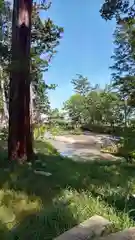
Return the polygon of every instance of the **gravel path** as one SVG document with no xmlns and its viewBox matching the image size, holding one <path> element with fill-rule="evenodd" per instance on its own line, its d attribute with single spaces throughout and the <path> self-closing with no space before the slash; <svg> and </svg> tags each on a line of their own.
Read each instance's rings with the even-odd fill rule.
<svg viewBox="0 0 135 240">
<path fill-rule="evenodd" d="M 103 153 L 100 151 L 102 143 L 103 144 L 113 144 L 116 139 L 112 139 L 112 138 L 106 135 L 100 135 L 92 133 L 88 133 L 90 134 L 77 135 L 59 136 L 57 136 L 53 139 L 49 139 L 49 142 L 64 156 L 73 157 L 74 160 L 78 161 L 99 160 L 117 160 L 118 158 L 112 155 L 107 153 Z"/>
</svg>

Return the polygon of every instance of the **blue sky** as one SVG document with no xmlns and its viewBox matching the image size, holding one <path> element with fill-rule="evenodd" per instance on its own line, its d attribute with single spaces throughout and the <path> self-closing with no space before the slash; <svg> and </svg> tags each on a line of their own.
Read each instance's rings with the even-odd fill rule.
<svg viewBox="0 0 135 240">
<path fill-rule="evenodd" d="M 112 35 L 115 29 L 115 22 L 111 21 L 107 22 L 101 18 L 99 11 L 100 7 L 104 0 L 86 0 L 82 1 L 74 0 L 53 0 L 52 6 L 46 15 L 42 16 L 43 18 L 50 17 L 54 22 L 60 26 L 64 27 L 64 34 L 60 44 L 58 48 L 57 47 L 58 52 L 54 58 L 48 71 L 45 75 L 46 82 L 49 84 L 52 83 L 58 84 L 57 90 L 49 92 L 49 97 L 53 108 L 57 107 L 61 108 L 64 101 L 68 99 L 73 92 L 72 86 L 70 82 L 73 77 L 78 73 L 88 77 L 89 81 L 93 84 L 99 83 L 102 86 L 110 82 L 110 72 L 109 67 L 111 64 L 111 60 L 110 58 L 113 52 L 113 39 Z"/>
</svg>

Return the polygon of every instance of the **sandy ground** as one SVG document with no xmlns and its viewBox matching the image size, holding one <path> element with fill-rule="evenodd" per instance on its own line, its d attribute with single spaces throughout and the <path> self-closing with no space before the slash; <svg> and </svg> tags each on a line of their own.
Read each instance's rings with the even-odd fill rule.
<svg viewBox="0 0 135 240">
<path fill-rule="evenodd" d="M 119 158 L 107 153 L 103 153 L 100 151 L 101 147 L 102 142 L 103 144 L 103 139 L 107 139 L 109 137 L 106 135 L 102 135 L 91 133 L 88 134 L 76 135 L 61 136 L 57 136 L 53 139 L 51 139 L 49 140 L 54 147 L 63 155 L 65 156 L 72 157 L 76 160 L 81 160 L 85 161 L 92 160 L 114 160 L 114 161 L 118 159 Z"/>
</svg>

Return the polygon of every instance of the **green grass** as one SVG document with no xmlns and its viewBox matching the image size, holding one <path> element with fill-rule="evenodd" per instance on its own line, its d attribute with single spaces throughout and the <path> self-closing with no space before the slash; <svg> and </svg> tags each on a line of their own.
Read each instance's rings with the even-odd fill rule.
<svg viewBox="0 0 135 240">
<path fill-rule="evenodd" d="M 0 239 L 17 239 L 21 240 L 28 239 L 38 240 L 43 239 L 50 240 L 61 233 L 82 221 L 96 214 L 102 215 L 113 222 L 113 227 L 112 231 L 123 229 L 134 225 L 135 200 L 130 195 L 135 192 L 135 165 L 122 162 L 106 162 L 102 160 L 82 163 L 80 162 L 75 162 L 70 159 L 60 157 L 56 150 L 48 143 L 38 142 L 35 145 L 37 153 L 37 158 L 35 162 L 22 165 L 7 165 L 6 154 L 1 147 L 0 164 Z M 34 170 L 40 170 L 51 173 L 52 175 L 48 177 L 36 174 Z"/>
</svg>

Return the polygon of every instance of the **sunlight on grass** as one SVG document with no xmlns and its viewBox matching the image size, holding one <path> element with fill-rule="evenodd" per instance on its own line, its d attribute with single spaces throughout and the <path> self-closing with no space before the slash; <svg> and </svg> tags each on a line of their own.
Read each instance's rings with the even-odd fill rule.
<svg viewBox="0 0 135 240">
<path fill-rule="evenodd" d="M 113 223 L 111 232 L 133 226 L 134 224 L 135 200 L 133 196 L 135 193 L 135 165 L 124 162 L 116 161 L 118 162 L 100 161 L 76 162 L 65 157 L 61 157 L 53 147 L 48 143 L 41 142 L 37 141 L 35 144 L 37 151 L 36 160 L 32 162 L 21 165 L 12 165 L 11 163 L 6 165 L 6 169 L 3 169 L 3 152 L 0 156 L 1 160 L 0 175 L 0 235 L 1 239 L 17 239 L 21 240 L 30 238 L 35 240 L 42 239 L 50 240 L 70 228 L 96 214 L 103 216 Z M 36 173 L 41 172 L 50 173 L 49 175 L 37 174 Z"/>
<path fill-rule="evenodd" d="M 35 141 L 35 145 L 34 143 L 35 149 L 36 151 L 44 154 L 45 153 L 46 155 L 55 154 L 53 155 L 57 154 L 57 150 L 53 148 L 51 144 L 50 143 L 46 141 L 46 142 L 39 140 L 41 141 Z"/>
<path fill-rule="evenodd" d="M 5 189 L 1 190 L 0 191 L 0 221 L 6 224 L 8 228 L 9 228 L 13 227 L 16 223 L 24 218 L 24 217 L 33 212 L 36 212 L 42 209 L 42 204 L 40 198 L 35 197 L 26 195 L 26 193 L 16 191 L 12 190 Z"/>
<path fill-rule="evenodd" d="M 68 190 L 68 189 L 61 192 L 61 197 L 60 195 L 59 200 L 63 200 L 68 206 L 68 207 L 72 213 L 74 218 L 78 220 L 78 222 L 84 221 L 84 220 L 93 216 L 94 215 L 100 215 L 106 218 L 111 221 L 114 225 L 113 227 L 116 229 L 121 229 L 135 225 L 134 224 L 134 222 L 129 218 L 128 214 L 119 212 L 116 211 L 115 208 L 110 207 L 108 203 L 107 205 L 100 197 L 93 197 L 91 193 L 88 191 L 76 192 L 78 191 Z"/>
</svg>

